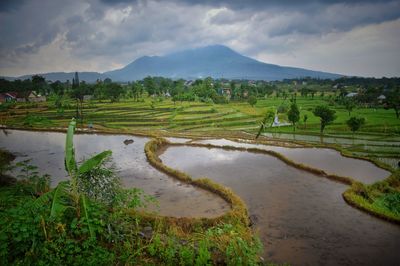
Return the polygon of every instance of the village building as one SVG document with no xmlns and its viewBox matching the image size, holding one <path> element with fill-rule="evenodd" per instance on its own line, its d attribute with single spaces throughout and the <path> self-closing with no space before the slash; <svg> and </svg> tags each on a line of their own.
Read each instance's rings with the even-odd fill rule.
<svg viewBox="0 0 400 266">
<path fill-rule="evenodd" d="M 5 93 L 0 93 L 0 103 L 16 101 L 17 93 L 13 92 L 9 92 Z"/>
<path fill-rule="evenodd" d="M 35 91 L 26 91 L 22 92 L 17 92 L 17 102 L 44 102 L 46 101 L 46 97 L 36 93 Z"/>
<path fill-rule="evenodd" d="M 349 98 L 357 96 L 359 94 L 355 92 L 350 92 L 352 93 L 348 93 L 345 97 L 351 97 Z"/>
<path fill-rule="evenodd" d="M 0 101 L 1 103 L 6 102 L 10 102 L 14 101 L 19 102 L 42 102 L 46 101 L 46 97 L 36 93 L 35 91 L 25 91 L 23 92 L 11 92 L 1 93 L 0 96 Z"/>
</svg>

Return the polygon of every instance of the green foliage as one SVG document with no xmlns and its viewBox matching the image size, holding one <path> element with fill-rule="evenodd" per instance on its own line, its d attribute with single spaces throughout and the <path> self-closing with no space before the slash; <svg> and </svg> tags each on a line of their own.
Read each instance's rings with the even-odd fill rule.
<svg viewBox="0 0 400 266">
<path fill-rule="evenodd" d="M 361 118 L 355 117 L 351 117 L 350 119 L 346 121 L 347 126 L 348 126 L 353 133 L 356 131 L 358 131 L 365 123 L 365 118 L 359 117 Z"/>
<path fill-rule="evenodd" d="M 307 125 L 308 115 L 306 114 L 304 114 L 303 119 L 303 121 L 306 129 Z"/>
<path fill-rule="evenodd" d="M 90 202 L 83 193 L 80 196 L 81 204 L 81 208 L 83 211 L 86 222 L 87 225 L 89 230 L 90 236 L 91 238 L 95 238 L 95 233 L 93 227 L 91 223 L 90 212 Z"/>
<path fill-rule="evenodd" d="M 274 112 L 270 110 L 270 111 L 267 112 L 262 122 L 261 123 L 260 127 L 257 133 L 255 138 L 257 139 L 261 134 L 262 132 L 266 127 L 268 122 L 271 121 L 271 125 L 272 124 L 274 117 Z"/>
<path fill-rule="evenodd" d="M 212 99 L 215 104 L 227 104 L 229 102 L 227 98 L 221 95 L 214 95 L 213 94 Z"/>
<path fill-rule="evenodd" d="M 351 112 L 356 105 L 354 100 L 349 97 L 346 97 L 344 101 L 344 105 L 347 111 L 348 111 L 348 114 L 350 117 L 351 113 Z"/>
<path fill-rule="evenodd" d="M 8 110 L 12 108 L 16 105 L 15 102 L 5 102 L 1 104 L 0 105 L 0 112 L 8 111 Z"/>
<path fill-rule="evenodd" d="M 198 266 L 207 265 L 211 265 L 211 255 L 209 251 L 208 242 L 205 240 L 203 240 L 199 242 L 198 253 L 195 259 L 195 265 Z"/>
<path fill-rule="evenodd" d="M 297 102 L 293 102 L 290 107 L 289 111 L 288 112 L 288 117 L 289 121 L 293 124 L 293 130 L 295 130 L 296 124 L 300 119 L 300 112 L 296 103 Z"/>
<path fill-rule="evenodd" d="M 389 193 L 387 193 L 375 199 L 374 203 L 373 204 L 378 207 L 381 208 L 386 209 L 396 215 L 400 216 L 400 192 L 396 191 Z"/>
<path fill-rule="evenodd" d="M 257 100 L 256 96 L 251 95 L 251 97 L 250 95 L 247 101 L 250 105 L 254 107 L 254 106 L 257 102 Z"/>
<path fill-rule="evenodd" d="M 193 265 L 195 256 L 195 251 L 193 247 L 186 245 L 182 245 L 180 249 L 179 250 L 179 263 L 180 265 L 189 266 Z"/>
<path fill-rule="evenodd" d="M 261 247 L 261 242 L 255 243 L 255 247 L 250 245 L 240 237 L 234 237 L 229 243 L 228 247 L 226 249 L 227 265 L 258 265 L 257 255 Z M 254 240 L 257 241 L 259 240 Z"/>
<path fill-rule="evenodd" d="M 65 167 L 70 176 L 74 176 L 77 170 L 77 167 L 75 159 L 75 153 L 73 145 L 73 137 L 75 129 L 76 123 L 74 119 L 70 122 L 70 123 L 67 131 L 65 149 Z"/>
<path fill-rule="evenodd" d="M 287 106 L 282 104 L 280 105 L 279 105 L 277 109 L 277 113 L 286 113 L 287 111 Z"/>
<path fill-rule="evenodd" d="M 38 196 L 48 191 L 49 191 L 50 176 L 46 174 L 44 175 L 39 175 L 39 173 L 36 166 L 30 164 L 30 159 L 22 161 L 16 163 L 15 167 L 11 167 L 17 169 L 19 173 L 17 176 L 20 180 L 24 180 L 30 183 L 30 187 L 29 185 L 30 190 L 29 192 L 33 195 Z"/>
<path fill-rule="evenodd" d="M 32 127 L 36 126 L 40 127 L 41 126 L 48 126 L 52 125 L 52 121 L 47 118 L 42 116 L 31 114 L 29 114 L 25 116 L 23 120 L 23 125 L 28 127 Z"/>
<path fill-rule="evenodd" d="M 109 150 L 102 152 L 83 162 L 81 166 L 80 166 L 78 170 L 78 174 L 81 175 L 86 173 L 100 166 L 100 165 L 113 153 Z"/>
<path fill-rule="evenodd" d="M 320 117 L 320 132 L 323 133 L 325 127 L 335 120 L 336 118 L 335 114 L 336 112 L 328 107 L 323 105 L 316 106 L 313 112 L 314 115 Z"/>
<path fill-rule="evenodd" d="M 59 217 L 64 213 L 66 209 L 71 208 L 71 204 L 69 194 L 69 184 L 70 183 L 68 181 L 60 182 L 58 186 L 50 193 L 46 195 L 52 195 L 50 214 L 50 217 L 53 218 Z M 47 197 L 41 197 L 37 199 L 37 201 L 42 202 Z"/>
</svg>

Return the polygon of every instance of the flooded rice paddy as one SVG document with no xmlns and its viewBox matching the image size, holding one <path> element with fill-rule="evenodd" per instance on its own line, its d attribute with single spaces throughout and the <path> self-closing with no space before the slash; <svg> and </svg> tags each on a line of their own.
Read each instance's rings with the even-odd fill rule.
<svg viewBox="0 0 400 266">
<path fill-rule="evenodd" d="M 158 171 L 148 164 L 144 151 L 144 146 L 149 138 L 121 135 L 75 134 L 74 140 L 77 161 L 88 158 L 97 153 L 108 149 L 113 151 L 112 162 L 117 173 L 121 178 L 122 183 L 127 187 L 137 187 L 143 189 L 145 193 L 156 197 L 159 206 L 152 206 L 152 210 L 162 215 L 180 217 L 213 217 L 220 216 L 229 209 L 229 205 L 219 197 L 207 191 L 187 185 L 173 179 Z M 64 156 L 65 134 L 53 132 L 41 132 L 10 130 L 0 131 L 0 148 L 4 148 L 17 155 L 16 161 L 31 159 L 30 163 L 37 166 L 42 174 L 47 173 L 52 176 L 52 186 L 56 186 L 60 181 L 68 179 L 64 166 Z M 124 140 L 134 140 L 129 144 L 124 144 Z"/>
<path fill-rule="evenodd" d="M 179 169 L 191 175 L 195 178 L 206 176 L 219 183 L 231 188 L 245 201 L 247 205 L 265 246 L 264 256 L 266 260 L 280 263 L 287 262 L 293 265 L 397 265 L 400 260 L 398 249 L 400 245 L 400 230 L 399 226 L 382 221 L 357 210 L 346 204 L 341 195 L 347 186 L 288 166 L 273 156 L 245 152 L 182 146 L 168 148 L 160 157 L 166 165 Z"/>
<path fill-rule="evenodd" d="M 233 189 L 246 203 L 253 221 L 265 246 L 264 257 L 267 261 L 281 263 L 285 262 L 295 265 L 399 265 L 400 227 L 370 216 L 347 205 L 341 195 L 347 186 L 289 166 L 272 156 L 246 152 L 183 146 L 167 148 L 160 157 L 166 165 L 186 172 L 195 178 L 206 176 L 215 181 Z M 148 164 L 144 152 L 144 146 L 149 138 L 120 135 L 87 135 L 74 136 L 77 157 L 80 161 L 108 148 L 113 151 L 113 163 L 125 186 L 142 188 L 145 192 L 156 197 L 159 202 L 159 214 L 168 216 L 209 217 L 219 216 L 229 209 L 228 203 L 213 194 L 181 183 L 156 170 Z M 53 176 L 53 186 L 67 178 L 63 163 L 65 134 L 50 132 L 36 132 L 13 130 L 0 131 L 0 147 L 16 153 L 18 161 L 30 158 L 42 173 L 46 172 Z M 257 145 L 257 148 L 269 149 L 279 152 L 293 160 L 340 175 L 351 176 L 361 181 L 368 183 L 385 178 L 389 173 L 366 161 L 342 157 L 338 152 L 329 149 L 289 148 L 271 146 Z M 256 145 L 224 140 L 206 140 L 212 144 L 251 147 Z M 185 142 L 188 140 L 169 138 L 174 142 Z"/>
<path fill-rule="evenodd" d="M 271 150 L 282 154 L 293 161 L 319 169 L 324 170 L 326 173 L 349 177 L 353 177 L 355 179 L 364 183 L 372 183 L 387 178 L 391 173 L 376 166 L 368 161 L 345 157 L 341 155 L 338 151 L 332 149 L 320 148 L 292 148 L 258 144 L 240 143 L 224 139 L 211 139 L 196 141 L 193 143 L 211 144 L 219 146 L 225 145 L 238 147 L 251 148 L 256 148 L 266 150 Z"/>
</svg>

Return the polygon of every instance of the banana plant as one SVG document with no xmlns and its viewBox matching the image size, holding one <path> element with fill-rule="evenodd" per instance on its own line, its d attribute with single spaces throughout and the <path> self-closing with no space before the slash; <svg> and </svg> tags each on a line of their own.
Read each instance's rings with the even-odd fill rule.
<svg viewBox="0 0 400 266">
<path fill-rule="evenodd" d="M 44 194 L 35 201 L 36 205 L 41 205 L 51 201 L 50 218 L 59 218 L 67 209 L 71 208 L 75 209 L 78 219 L 81 215 L 81 211 L 82 209 L 89 231 L 91 237 L 96 237 L 92 226 L 90 222 L 90 201 L 83 192 L 80 192 L 78 185 L 78 179 L 82 177 L 86 173 L 94 169 L 102 164 L 104 160 L 111 156 L 112 152 L 108 150 L 100 153 L 85 161 L 78 167 L 75 158 L 75 152 L 73 142 L 73 137 L 76 125 L 75 119 L 72 119 L 70 123 L 67 131 L 65 149 L 65 168 L 70 177 L 70 181 L 66 181 L 60 182 L 54 190 Z"/>
</svg>

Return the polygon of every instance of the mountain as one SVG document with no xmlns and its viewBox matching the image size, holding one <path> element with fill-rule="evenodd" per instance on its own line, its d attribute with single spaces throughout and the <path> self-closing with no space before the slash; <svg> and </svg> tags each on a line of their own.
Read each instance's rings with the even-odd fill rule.
<svg viewBox="0 0 400 266">
<path fill-rule="evenodd" d="M 114 80 L 122 81 L 126 81 L 142 79 L 147 76 L 160 76 L 172 78 L 180 78 L 189 79 L 204 78 L 209 76 L 215 78 L 240 79 L 269 80 L 277 80 L 306 77 L 336 79 L 342 75 L 291 67 L 287 67 L 264 63 L 242 55 L 225 46 L 219 45 L 213 45 L 200 48 L 182 51 L 163 56 L 145 56 L 138 59 L 126 66 L 117 70 L 106 72 L 104 74 Z"/>
<path fill-rule="evenodd" d="M 242 55 L 225 46 L 219 45 L 213 45 L 200 48 L 186 50 L 169 54 L 164 56 L 144 56 L 137 59 L 123 68 L 102 73 L 92 72 L 79 72 L 79 79 L 90 83 L 94 82 L 98 79 L 110 78 L 114 81 L 119 81 L 123 82 L 142 79 L 148 76 L 161 76 L 176 79 L 180 78 L 189 79 L 203 78 L 207 77 L 233 79 L 269 80 L 279 80 L 306 77 L 329 79 L 335 79 L 341 77 L 342 75 L 330 73 L 264 63 Z M 48 80 L 53 81 L 59 80 L 61 81 L 72 80 L 75 72 L 55 72 L 40 74 Z M 26 75 L 17 78 L 20 79 L 27 79 L 33 75 Z"/>
<path fill-rule="evenodd" d="M 52 73 L 47 73 L 39 74 L 37 75 L 43 76 L 46 80 L 53 81 L 53 82 L 58 80 L 64 82 L 68 80 L 72 82 L 72 78 L 74 77 L 75 72 L 50 72 Z M 95 80 L 101 79 L 99 80 L 103 80 L 108 77 L 98 72 L 79 72 L 79 78 L 80 80 L 85 81 L 89 83 L 93 83 L 97 81 Z M 13 79 L 19 79 L 23 80 L 25 79 L 29 79 L 34 75 L 25 75 Z"/>
</svg>

